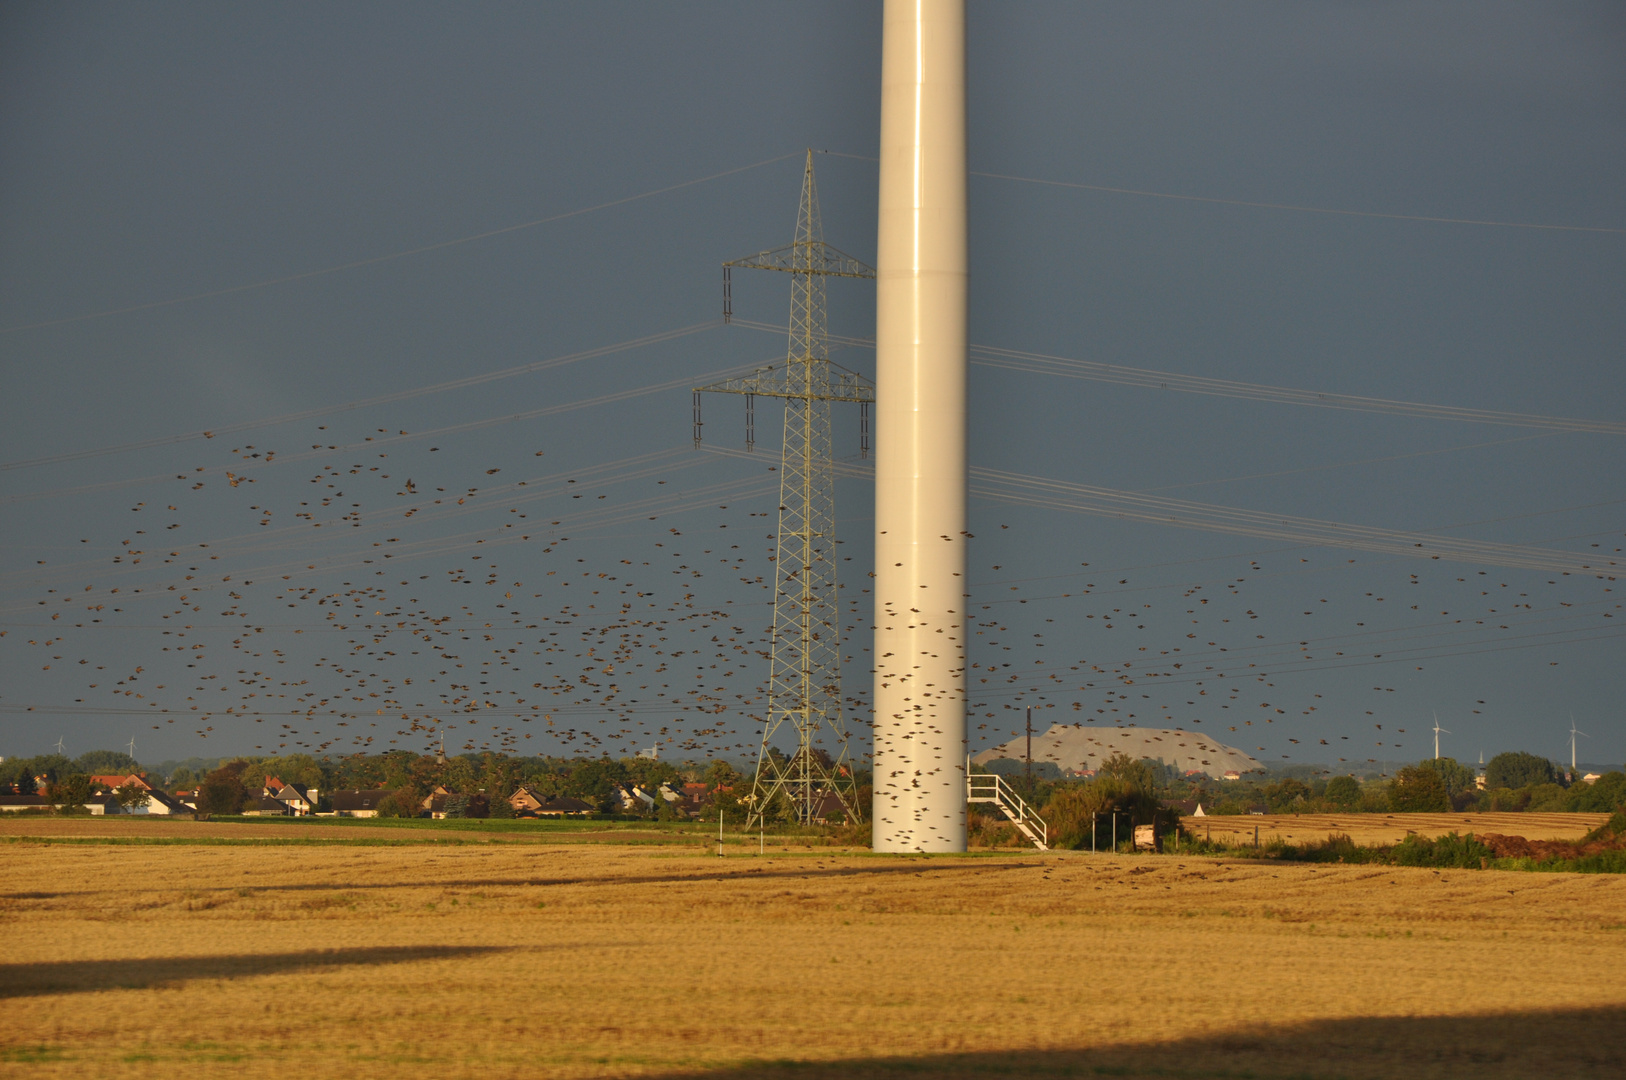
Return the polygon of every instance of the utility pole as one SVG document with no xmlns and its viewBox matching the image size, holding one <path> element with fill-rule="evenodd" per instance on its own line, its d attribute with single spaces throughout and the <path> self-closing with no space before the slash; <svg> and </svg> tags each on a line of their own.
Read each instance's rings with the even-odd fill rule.
<svg viewBox="0 0 1626 1080">
<path fill-rule="evenodd" d="M 1026 780 L 1029 798 L 1031 797 L 1033 785 L 1032 768 L 1032 709 L 1030 705 L 1026 710 Z"/>
<path fill-rule="evenodd" d="M 783 793 L 801 824 L 810 823 L 824 794 L 835 794 L 849 819 L 861 818 L 842 708 L 836 568 L 831 402 L 859 402 L 867 428 L 868 409 L 875 399 L 874 386 L 860 376 L 832 364 L 828 358 L 825 277 L 875 278 L 871 267 L 824 243 L 813 169 L 813 151 L 808 150 L 794 243 L 724 264 L 725 322 L 731 319 L 731 268 L 736 267 L 787 272 L 792 279 L 787 361 L 743 377 L 694 388 L 694 440 L 702 443 L 701 393 L 735 393 L 746 397 L 747 447 L 754 446 L 755 397 L 781 398 L 785 405 L 768 706 L 753 785 L 750 823 L 762 824 L 770 807 Z M 775 757 L 773 742 L 786 725 L 793 729 L 797 748 L 790 758 Z M 818 737 L 827 732 L 835 750 L 826 760 L 816 753 Z"/>
</svg>

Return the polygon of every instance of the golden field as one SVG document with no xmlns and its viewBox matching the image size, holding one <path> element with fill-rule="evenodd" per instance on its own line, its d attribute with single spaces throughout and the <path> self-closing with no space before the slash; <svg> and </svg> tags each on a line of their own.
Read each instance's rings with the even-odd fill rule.
<svg viewBox="0 0 1626 1080">
<path fill-rule="evenodd" d="M 1626 879 L 1610 876 L 1289 864 L 1164 856 L 999 853 L 969 857 L 880 857 L 845 849 L 732 840 L 723 859 L 699 835 L 611 830 L 411 830 L 356 826 L 28 819 L 0 822 L 0 1076 L 249 1077 L 284 1068 L 298 1075 L 346 1077 L 864 1077 L 923 1076 L 1596 1077 L 1626 1075 Z"/>
<path fill-rule="evenodd" d="M 1257 827 L 1261 845 L 1276 837 L 1295 845 L 1324 840 L 1333 833 L 1347 834 L 1358 845 L 1369 846 L 1400 843 L 1409 831 L 1431 838 L 1449 833 L 1518 835 L 1530 840 L 1576 840 L 1607 822 L 1608 813 L 1541 813 L 1491 812 L 1483 813 L 1387 813 L 1213 816 L 1181 819 L 1189 835 L 1233 845 L 1251 844 Z"/>
</svg>

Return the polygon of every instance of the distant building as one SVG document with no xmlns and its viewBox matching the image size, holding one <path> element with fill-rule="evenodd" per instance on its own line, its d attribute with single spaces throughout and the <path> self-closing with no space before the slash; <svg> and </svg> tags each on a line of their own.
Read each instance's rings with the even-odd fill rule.
<svg viewBox="0 0 1626 1080">
<path fill-rule="evenodd" d="M 151 784 L 140 774 L 132 773 L 127 775 L 95 775 L 90 778 L 93 786 L 107 792 L 112 792 L 124 786 L 131 785 L 150 790 Z"/>
<path fill-rule="evenodd" d="M 333 791 L 329 796 L 335 816 L 362 818 L 373 818 L 377 816 L 379 804 L 391 793 L 387 788 L 377 790 L 349 790 Z"/>
<path fill-rule="evenodd" d="M 267 797 L 277 800 L 283 804 L 287 813 L 293 816 L 307 816 L 315 811 L 318 801 L 318 793 L 316 788 L 307 788 L 300 784 L 285 782 L 276 777 L 268 777 L 265 782 L 263 794 Z"/>
<path fill-rule="evenodd" d="M 262 795 L 248 801 L 241 813 L 245 816 L 290 816 L 291 812 L 287 804 L 271 796 Z"/>
<path fill-rule="evenodd" d="M 152 789 L 147 792 L 146 804 L 129 807 L 130 812 L 169 816 L 193 814 L 196 805 L 189 804 L 176 796 L 159 789 Z"/>
<path fill-rule="evenodd" d="M 508 799 L 509 804 L 516 814 L 523 816 L 533 815 L 549 801 L 549 797 L 538 792 L 530 786 L 520 786 Z"/>
<path fill-rule="evenodd" d="M 570 797 L 554 796 L 544 801 L 534 812 L 537 817 L 589 816 L 594 812 L 594 806 L 582 800 Z"/>
</svg>

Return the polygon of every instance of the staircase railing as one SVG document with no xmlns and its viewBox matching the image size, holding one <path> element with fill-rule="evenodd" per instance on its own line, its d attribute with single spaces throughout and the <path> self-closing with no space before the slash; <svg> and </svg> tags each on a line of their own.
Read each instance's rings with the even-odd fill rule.
<svg viewBox="0 0 1626 1080">
<path fill-rule="evenodd" d="M 998 773 L 972 774 L 968 771 L 968 792 L 967 799 L 969 803 L 990 803 L 996 805 L 1024 836 L 1041 851 L 1048 851 L 1048 825 Z"/>
</svg>

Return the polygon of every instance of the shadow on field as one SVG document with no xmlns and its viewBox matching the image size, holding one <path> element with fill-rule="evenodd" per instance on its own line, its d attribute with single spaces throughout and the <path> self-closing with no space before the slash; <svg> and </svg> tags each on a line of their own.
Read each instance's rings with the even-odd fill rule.
<svg viewBox="0 0 1626 1080">
<path fill-rule="evenodd" d="M 0 965 L 0 999 L 47 994 L 87 992 L 123 988 L 144 988 L 195 979 L 255 977 L 308 968 L 362 965 L 383 965 L 509 951 L 509 947 L 461 946 L 406 946 L 398 947 L 345 948 L 274 954 L 247 954 L 126 960 L 74 961 Z"/>
<path fill-rule="evenodd" d="M 733 869 L 695 873 L 677 869 L 665 874 L 481 878 L 387 881 L 373 877 L 364 881 L 288 883 L 264 886 L 188 886 L 191 893 L 224 892 L 266 894 L 315 891 L 334 892 L 431 887 L 443 889 L 460 889 L 498 887 L 547 887 L 589 885 L 608 887 L 658 884 L 713 883 L 775 879 L 825 879 L 863 877 L 936 876 L 955 873 L 1025 871 L 1044 869 L 1043 864 L 1033 861 L 979 859 L 928 864 L 915 862 L 843 867 L 777 866 L 770 868 L 759 864 Z M 50 899 L 129 891 L 121 888 L 54 891 L 0 892 L 0 900 Z"/>
<path fill-rule="evenodd" d="M 720 1070 L 664 1072 L 656 1080 L 891 1080 L 895 1078 L 1081 1077 L 1282 1078 L 1453 1078 L 1600 1077 L 1626 1075 L 1626 1007 L 1589 1008 L 1466 1016 L 1361 1018 L 1257 1029 L 1220 1036 L 1084 1050 L 1016 1050 L 1000 1053 L 941 1054 L 894 1058 L 853 1058 L 828 1062 L 763 1061 Z"/>
</svg>

